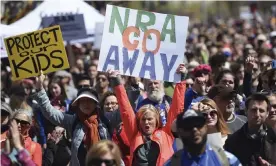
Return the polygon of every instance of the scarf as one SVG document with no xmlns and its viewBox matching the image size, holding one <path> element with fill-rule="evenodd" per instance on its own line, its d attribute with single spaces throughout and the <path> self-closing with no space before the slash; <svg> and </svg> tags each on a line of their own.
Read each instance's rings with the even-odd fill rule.
<svg viewBox="0 0 276 166">
<path fill-rule="evenodd" d="M 84 130 L 85 134 L 84 139 L 84 143 L 88 149 L 94 144 L 100 141 L 98 129 L 98 122 L 97 118 L 98 118 L 97 114 L 94 114 L 90 116 L 86 115 L 80 111 L 78 111 L 77 114 L 80 120 L 84 125 Z"/>
</svg>

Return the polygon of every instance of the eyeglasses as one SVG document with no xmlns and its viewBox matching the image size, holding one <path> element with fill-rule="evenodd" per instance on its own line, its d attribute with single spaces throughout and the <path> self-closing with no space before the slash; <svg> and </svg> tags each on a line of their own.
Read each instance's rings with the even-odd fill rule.
<svg viewBox="0 0 276 166">
<path fill-rule="evenodd" d="M 116 161 L 113 159 L 110 160 L 106 159 L 92 159 L 90 163 L 94 166 L 101 166 L 103 162 L 106 166 L 115 166 L 116 165 Z"/>
<path fill-rule="evenodd" d="M 211 110 L 213 111 L 205 112 L 201 113 L 203 114 L 205 118 L 208 118 L 209 114 L 213 119 L 216 115 L 217 117 L 217 111 L 215 110 Z"/>
<path fill-rule="evenodd" d="M 17 119 L 14 120 L 18 123 L 17 124 L 21 123 L 20 124 L 25 126 L 30 125 L 30 123 L 26 121 Z"/>
<path fill-rule="evenodd" d="M 118 104 L 117 102 L 108 102 L 110 103 L 106 103 L 103 105 L 107 106 L 112 105 L 110 106 L 114 106 Z"/>
</svg>

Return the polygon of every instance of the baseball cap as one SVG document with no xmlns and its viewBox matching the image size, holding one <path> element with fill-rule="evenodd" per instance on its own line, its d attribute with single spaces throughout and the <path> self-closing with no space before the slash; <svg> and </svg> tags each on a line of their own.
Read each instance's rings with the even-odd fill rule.
<svg viewBox="0 0 276 166">
<path fill-rule="evenodd" d="M 207 95 L 210 99 L 214 99 L 217 95 L 218 96 L 224 99 L 229 99 L 234 98 L 236 93 L 235 90 L 234 90 L 231 88 L 227 86 L 219 84 L 220 85 L 214 85 L 209 91 Z"/>
<path fill-rule="evenodd" d="M 99 103 L 98 98 L 96 92 L 90 88 L 84 87 L 86 88 L 83 88 L 79 90 L 77 98 L 73 101 L 72 105 L 75 106 L 76 106 L 77 102 L 80 98 L 82 98 L 86 97 L 91 99 L 97 103 Z"/>
<path fill-rule="evenodd" d="M 182 113 L 177 116 L 177 119 L 176 124 L 178 128 L 181 128 L 185 130 L 189 130 L 194 128 L 195 127 L 201 128 L 202 127 L 206 124 L 206 118 L 201 112 L 193 110 L 194 109 L 189 109 L 184 113 Z"/>
</svg>

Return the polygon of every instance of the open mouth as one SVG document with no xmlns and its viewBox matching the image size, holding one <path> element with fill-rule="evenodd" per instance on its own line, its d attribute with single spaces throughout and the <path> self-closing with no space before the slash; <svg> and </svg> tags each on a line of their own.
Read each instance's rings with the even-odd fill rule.
<svg viewBox="0 0 276 166">
<path fill-rule="evenodd" d="M 149 126 L 145 126 L 145 129 L 148 130 L 151 128 Z"/>
</svg>

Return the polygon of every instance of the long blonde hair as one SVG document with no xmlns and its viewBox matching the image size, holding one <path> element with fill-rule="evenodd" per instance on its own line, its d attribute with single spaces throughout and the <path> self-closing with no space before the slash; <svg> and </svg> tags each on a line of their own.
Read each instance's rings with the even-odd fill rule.
<svg viewBox="0 0 276 166">
<path fill-rule="evenodd" d="M 120 166 L 122 161 L 121 158 L 121 153 L 118 146 L 113 142 L 108 140 L 102 140 L 92 146 L 88 152 L 86 156 L 86 166 L 88 166 L 93 165 L 92 160 L 94 159 L 98 159 L 107 154 L 107 153 L 111 153 L 116 163 L 116 166 Z"/>
<path fill-rule="evenodd" d="M 147 105 L 142 106 L 138 111 L 136 114 L 136 120 L 138 129 L 140 130 L 140 122 L 143 116 L 148 112 L 153 112 L 156 120 L 156 128 L 160 128 L 161 127 L 160 120 L 161 122 L 160 117 L 159 111 L 154 107 L 154 106 L 150 104 L 145 104 Z"/>
</svg>

